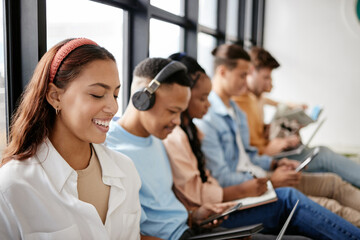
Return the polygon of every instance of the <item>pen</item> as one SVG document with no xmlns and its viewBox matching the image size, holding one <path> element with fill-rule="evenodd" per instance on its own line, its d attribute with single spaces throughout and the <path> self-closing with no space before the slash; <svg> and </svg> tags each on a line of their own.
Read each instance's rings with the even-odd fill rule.
<svg viewBox="0 0 360 240">
<path fill-rule="evenodd" d="M 251 171 L 248 171 L 249 174 L 255 179 L 257 179 L 256 175 Z"/>
</svg>

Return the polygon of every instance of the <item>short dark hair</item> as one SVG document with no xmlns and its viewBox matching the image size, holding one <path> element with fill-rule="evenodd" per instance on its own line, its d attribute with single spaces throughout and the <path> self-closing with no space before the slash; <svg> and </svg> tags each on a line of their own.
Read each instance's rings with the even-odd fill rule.
<svg viewBox="0 0 360 240">
<path fill-rule="evenodd" d="M 269 52 L 262 48 L 258 47 L 253 47 L 249 52 L 250 58 L 251 56 L 251 61 L 255 68 L 255 69 L 259 70 L 263 68 L 267 68 L 274 69 L 278 68 L 280 65 L 278 62 Z"/>
<path fill-rule="evenodd" d="M 168 64 L 171 62 L 171 59 L 159 58 L 147 58 L 139 63 L 135 68 L 133 74 L 134 76 L 139 77 L 147 78 L 151 80 L 155 78 L 158 73 Z M 181 70 L 174 73 L 167 78 L 162 81 L 162 84 L 171 84 L 176 83 L 183 86 L 190 87 L 191 85 L 191 80 L 186 73 L 186 71 Z"/>
<path fill-rule="evenodd" d="M 215 57 L 214 62 L 214 68 L 216 68 L 220 65 L 224 65 L 231 70 L 232 69 L 234 69 L 237 65 L 237 60 L 240 60 L 251 61 L 249 54 L 239 45 L 235 44 L 222 44 L 214 49 L 211 54 Z"/>
</svg>

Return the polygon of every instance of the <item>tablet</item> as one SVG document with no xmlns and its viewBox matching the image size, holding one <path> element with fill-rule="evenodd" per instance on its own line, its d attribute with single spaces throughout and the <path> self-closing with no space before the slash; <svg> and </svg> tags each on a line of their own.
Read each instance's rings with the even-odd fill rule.
<svg viewBox="0 0 360 240">
<path fill-rule="evenodd" d="M 200 223 L 200 226 L 204 225 L 211 222 L 216 219 L 218 219 L 224 217 L 229 214 L 239 209 L 240 207 L 241 209 L 242 203 L 240 202 L 236 204 L 236 205 L 229 208 L 224 211 L 224 212 L 212 215 L 211 216 Z"/>
<path fill-rule="evenodd" d="M 218 229 L 214 228 L 212 232 L 196 235 L 188 238 L 186 239 L 197 240 L 206 240 L 215 240 L 224 239 L 222 240 L 229 239 L 236 239 L 250 236 L 262 230 L 264 226 L 260 223 L 261 224 L 254 224 L 252 225 L 233 228 L 227 229 L 221 229 L 223 230 L 215 231 Z"/>
<path fill-rule="evenodd" d="M 312 160 L 319 152 L 320 148 L 318 147 L 316 147 L 308 157 L 294 170 L 297 172 L 298 172 L 304 169 Z"/>
</svg>

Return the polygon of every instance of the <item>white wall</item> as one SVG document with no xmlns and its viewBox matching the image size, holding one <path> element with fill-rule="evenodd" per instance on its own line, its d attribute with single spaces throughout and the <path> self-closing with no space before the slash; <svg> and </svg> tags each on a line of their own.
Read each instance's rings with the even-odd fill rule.
<svg viewBox="0 0 360 240">
<path fill-rule="evenodd" d="M 285 101 L 304 102 L 310 104 L 322 104 L 325 108 L 323 115 L 328 118 L 311 143 L 330 146 L 335 150 L 360 152 L 360 22 L 356 19 L 355 8 L 355 0 L 267 0 L 266 4 L 265 15 L 264 48 L 270 51 L 282 66 L 273 72 L 273 80 L 274 88 L 271 96 L 276 99 Z"/>
</svg>

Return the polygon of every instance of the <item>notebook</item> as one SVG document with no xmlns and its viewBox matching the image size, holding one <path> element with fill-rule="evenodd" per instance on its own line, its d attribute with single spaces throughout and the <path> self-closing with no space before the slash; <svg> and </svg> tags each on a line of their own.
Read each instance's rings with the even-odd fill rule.
<svg viewBox="0 0 360 240">
<path fill-rule="evenodd" d="M 323 118 L 325 119 L 322 119 L 313 132 L 308 140 L 306 144 L 301 144 L 299 145 L 295 148 L 290 150 L 284 151 L 280 153 L 275 155 L 274 158 L 281 158 L 293 155 L 297 155 L 301 153 L 305 148 L 309 146 L 310 143 L 318 131 L 325 121 L 327 119 Z"/>
<path fill-rule="evenodd" d="M 305 126 L 318 120 L 319 117 L 323 110 L 322 106 L 317 105 L 313 107 L 313 108 L 305 110 L 301 108 L 290 109 L 286 107 L 284 108 L 277 108 L 276 112 L 273 118 L 274 120 L 280 118 L 286 118 L 290 121 L 292 120 L 296 120 L 300 125 Z"/>
<path fill-rule="evenodd" d="M 239 210 L 241 210 L 257 206 L 273 202 L 277 201 L 277 196 L 272 184 L 270 180 L 268 181 L 267 182 L 267 188 L 268 190 L 263 195 L 256 197 L 248 197 L 236 200 L 235 201 L 236 203 L 240 203 L 242 204 Z"/>
</svg>

